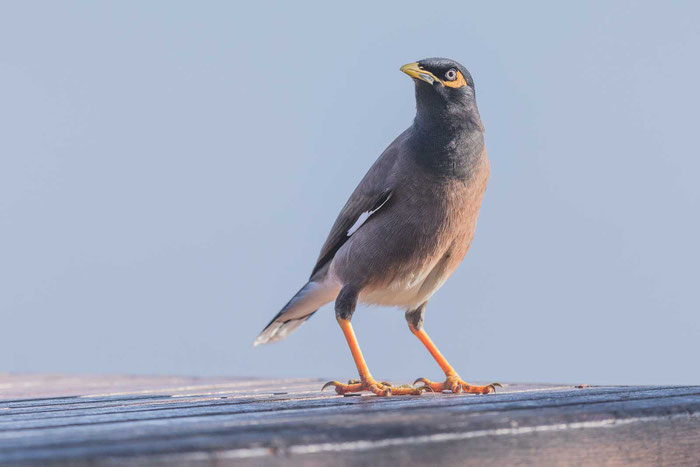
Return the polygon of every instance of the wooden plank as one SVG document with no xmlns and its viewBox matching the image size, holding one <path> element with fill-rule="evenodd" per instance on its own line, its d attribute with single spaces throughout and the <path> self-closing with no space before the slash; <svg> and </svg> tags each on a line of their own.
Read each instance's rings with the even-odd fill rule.
<svg viewBox="0 0 700 467">
<path fill-rule="evenodd" d="M 353 404 L 341 400 L 315 397 L 279 398 L 273 396 L 265 400 L 197 399 L 193 398 L 186 401 L 169 400 L 156 403 L 147 403 L 126 405 L 122 404 L 116 407 L 97 407 L 50 413 L 8 413 L 0 417 L 0 441 L 3 432 L 14 431 L 21 429 L 80 426 L 101 423 L 136 422 L 144 420 L 187 418 L 198 416 L 224 415 L 229 416 L 251 414 L 262 411 L 274 411 L 278 413 L 268 415 L 268 420 L 273 420 L 284 412 L 296 409 L 309 410 L 315 409 L 313 416 L 326 416 L 324 409 L 334 415 L 337 408 L 344 408 L 343 414 L 352 414 L 354 410 Z M 491 397 L 489 401 L 480 401 L 466 404 L 459 400 L 443 400 L 444 396 L 432 403 L 428 401 L 401 401 L 388 406 L 384 404 L 374 407 L 366 407 L 365 403 L 361 408 L 363 415 L 370 412 L 402 410 L 404 413 L 413 408 L 427 409 L 431 408 L 459 410 L 479 410 L 483 411 L 512 410 L 527 408 L 539 408 L 621 401 L 662 397 L 669 399 L 674 397 L 697 394 L 697 389 L 693 387 L 616 392 L 611 392 L 600 394 L 583 394 L 577 397 L 559 394 L 544 401 L 546 395 L 512 397 L 507 399 Z M 436 395 L 426 395 L 423 399 L 436 398 Z"/>
<path fill-rule="evenodd" d="M 36 375 L 0 377 L 0 462 L 88 464 L 154 464 L 209 465 L 233 462 L 255 465 L 298 464 L 415 463 L 447 464 L 512 463 L 551 463 L 648 462 L 694 463 L 700 459 L 700 386 L 593 387 L 577 388 L 567 385 L 507 384 L 503 392 L 486 396 L 434 394 L 420 396 L 381 398 L 373 396 L 345 397 L 319 392 L 321 380 L 288 380 L 158 377 L 84 377 L 70 377 Z"/>
</svg>

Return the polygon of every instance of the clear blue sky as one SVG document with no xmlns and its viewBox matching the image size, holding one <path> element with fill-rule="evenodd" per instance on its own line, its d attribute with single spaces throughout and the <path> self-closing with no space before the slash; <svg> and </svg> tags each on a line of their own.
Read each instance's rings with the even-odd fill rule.
<svg viewBox="0 0 700 467">
<path fill-rule="evenodd" d="M 411 123 L 414 113 L 413 83 L 397 69 L 404 64 L 433 55 L 461 61 L 474 75 L 493 170 L 474 243 L 464 263 L 429 303 L 425 328 L 466 380 L 607 383 L 699 383 L 700 301 L 698 290 L 700 255 L 700 155 L 698 149 L 700 10 L 696 2 L 417 2 L 283 3 L 246 2 L 11 2 L 0 3 L 0 371 L 316 376 L 347 379 L 356 371 L 329 305 L 283 343 L 253 349 L 249 345 L 264 325 L 305 281 L 334 218 L 361 176 L 391 140 Z M 360 308 L 353 321 L 374 375 L 407 383 L 420 376 L 439 378 L 439 369 L 407 328 L 400 310 Z"/>
</svg>

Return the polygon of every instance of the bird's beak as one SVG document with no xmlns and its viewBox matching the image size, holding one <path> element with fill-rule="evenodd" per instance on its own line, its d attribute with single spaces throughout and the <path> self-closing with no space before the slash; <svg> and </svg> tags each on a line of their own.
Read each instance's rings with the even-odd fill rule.
<svg viewBox="0 0 700 467">
<path fill-rule="evenodd" d="M 399 69 L 408 75 L 413 78 L 422 80 L 432 85 L 435 81 L 441 82 L 432 73 L 426 70 L 421 69 L 418 64 L 419 63 L 415 62 L 404 65 Z"/>
</svg>

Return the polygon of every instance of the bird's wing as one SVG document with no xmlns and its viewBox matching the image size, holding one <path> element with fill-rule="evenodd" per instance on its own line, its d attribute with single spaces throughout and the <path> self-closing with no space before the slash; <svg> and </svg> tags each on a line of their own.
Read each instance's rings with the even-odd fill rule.
<svg viewBox="0 0 700 467">
<path fill-rule="evenodd" d="M 372 166 L 354 191 L 338 216 L 322 248 L 316 264 L 312 272 L 312 276 L 330 262 L 342 245 L 379 209 L 386 208 L 392 196 L 391 175 L 399 154 L 399 145 L 406 132 L 403 132 L 382 154 Z"/>
</svg>

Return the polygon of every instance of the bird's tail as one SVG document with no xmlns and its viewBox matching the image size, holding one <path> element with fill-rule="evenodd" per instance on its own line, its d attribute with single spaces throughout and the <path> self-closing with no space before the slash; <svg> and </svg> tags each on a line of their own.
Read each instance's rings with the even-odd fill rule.
<svg viewBox="0 0 700 467">
<path fill-rule="evenodd" d="M 282 340 L 307 320 L 322 306 L 335 299 L 339 291 L 339 287 L 333 285 L 326 281 L 321 282 L 310 280 L 297 293 L 282 309 L 263 330 L 255 340 L 253 346 L 259 345 Z"/>
</svg>

